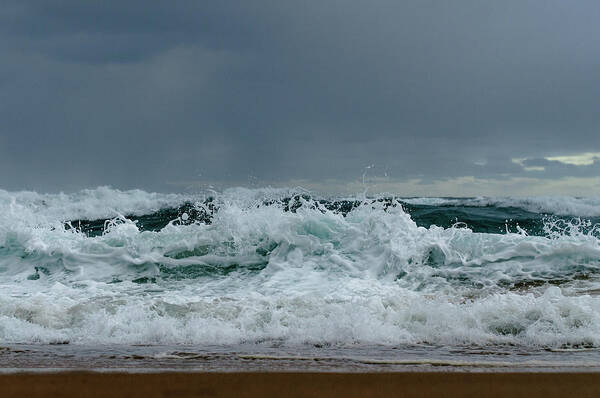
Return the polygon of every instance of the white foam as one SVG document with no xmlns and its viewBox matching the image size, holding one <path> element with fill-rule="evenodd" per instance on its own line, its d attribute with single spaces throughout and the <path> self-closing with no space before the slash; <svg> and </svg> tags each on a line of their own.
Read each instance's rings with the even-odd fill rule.
<svg viewBox="0 0 600 398">
<path fill-rule="evenodd" d="M 0 208 L 5 211 L 21 218 L 29 217 L 38 217 L 38 222 L 45 221 L 63 221 L 77 219 L 95 219 L 116 217 L 120 214 L 130 215 L 138 215 L 151 213 L 164 208 L 177 206 L 195 198 L 189 195 L 150 193 L 139 190 L 122 191 L 105 187 L 99 187 L 95 189 L 88 189 L 70 194 L 41 194 L 29 191 L 11 192 L 0 189 Z"/>
<path fill-rule="evenodd" d="M 418 205 L 422 205 L 435 206 L 451 204 L 457 202 L 457 200 L 443 198 L 429 197 L 424 197 L 420 198 L 401 198 L 402 202 L 409 204 Z"/>
<path fill-rule="evenodd" d="M 62 342 L 104 344 L 182 344 L 233 344 L 277 339 L 289 343 L 355 343 L 400 344 L 427 343 L 452 345 L 471 344 L 484 345 L 506 343 L 530 346 L 560 346 L 564 344 L 598 345 L 600 341 L 600 300 L 590 297 L 566 297 L 560 294 L 549 294 L 541 296 L 506 294 L 466 303 L 452 303 L 446 298 L 431 298 L 393 288 L 379 297 L 320 297 L 295 293 L 268 295 L 257 293 L 222 295 L 218 297 L 194 297 L 185 293 L 158 294 L 135 297 L 102 289 L 108 296 L 83 297 L 75 291 L 62 291 L 70 299 L 57 303 L 58 296 L 49 291 L 30 297 L 8 298 L 4 293 L 1 298 L 0 333 L 3 342 Z"/>
<path fill-rule="evenodd" d="M 173 344 L 218 344 L 262 341 L 391 344 L 433 343 L 446 344 L 510 344 L 557 347 L 573 345 L 600 346 L 600 297 L 578 294 L 578 289 L 599 287 L 593 278 L 560 288 L 544 286 L 521 293 L 500 288 L 502 280 L 509 284 L 539 278 L 566 279 L 576 272 L 594 275 L 600 264 L 600 241 L 591 234 L 559 234 L 551 239 L 520 234 L 478 234 L 463 228 L 418 227 L 400 206 L 387 208 L 378 202 L 356 208 L 345 217 L 312 204 L 288 213 L 280 205 L 256 206 L 265 199 L 265 192 L 232 190 L 218 199 L 219 209 L 210 225 L 172 223 L 159 231 L 141 231 L 132 221 L 116 219 L 102 236 L 90 237 L 52 222 L 36 223 L 36 217 L 60 220 L 67 215 L 105 216 L 116 208 L 123 213 L 143 212 L 177 203 L 184 197 L 102 189 L 72 196 L 42 196 L 52 204 L 37 204 L 37 195 L 2 193 L 0 235 L 0 341 L 16 343 L 39 342 Z M 207 273 L 181 279 L 161 279 L 167 271 L 184 272 L 185 267 L 207 268 Z M 157 283 L 133 283 L 136 279 L 157 277 Z M 289 193 L 268 190 L 270 197 Z M 105 206 L 94 210 L 94 202 Z"/>
</svg>

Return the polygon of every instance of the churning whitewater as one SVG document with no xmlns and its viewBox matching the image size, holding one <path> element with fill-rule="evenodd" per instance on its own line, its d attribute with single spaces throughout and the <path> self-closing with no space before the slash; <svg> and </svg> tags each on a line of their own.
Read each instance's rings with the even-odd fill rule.
<svg viewBox="0 0 600 398">
<path fill-rule="evenodd" d="M 46 194 L 0 191 L 0 339 L 1 343 L 142 344 L 230 344 L 251 343 L 348 345 L 377 344 L 511 345 L 552 349 L 600 347 L 600 226 L 600 199 L 562 197 L 544 198 L 412 198 L 376 197 L 332 198 L 316 197 L 300 190 L 234 189 L 208 195 L 157 194 L 140 191 L 120 191 L 103 187 L 71 194 Z"/>
</svg>

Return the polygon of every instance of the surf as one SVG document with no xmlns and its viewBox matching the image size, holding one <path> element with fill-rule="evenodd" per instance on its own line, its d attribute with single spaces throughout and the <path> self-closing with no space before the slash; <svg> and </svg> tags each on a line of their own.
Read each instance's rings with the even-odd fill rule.
<svg viewBox="0 0 600 398">
<path fill-rule="evenodd" d="M 142 344 L 236 344 L 403 345 L 434 344 L 478 346 L 513 346 L 561 349 L 599 346 L 600 316 L 599 279 L 600 249 L 595 199 L 561 198 L 480 198 L 324 197 L 293 189 L 237 189 L 193 195 L 123 191 L 102 187 L 70 194 L 47 194 L 0 191 L 0 338 L 3 343 Z"/>
</svg>

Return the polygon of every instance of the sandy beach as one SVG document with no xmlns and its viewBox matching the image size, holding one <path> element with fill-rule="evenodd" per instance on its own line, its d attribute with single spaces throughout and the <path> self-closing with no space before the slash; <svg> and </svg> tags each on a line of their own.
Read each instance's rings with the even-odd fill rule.
<svg viewBox="0 0 600 398">
<path fill-rule="evenodd" d="M 158 397 L 263 397 L 267 396 L 290 397 L 379 397 L 384 396 L 429 397 L 597 397 L 600 393 L 600 374 L 594 373 L 387 373 L 362 373 L 358 374 L 340 373 L 154 373 L 150 374 L 122 373 L 62 372 L 58 373 L 30 373 L 8 374 L 0 376 L 0 388 L 2 397 Z"/>
</svg>

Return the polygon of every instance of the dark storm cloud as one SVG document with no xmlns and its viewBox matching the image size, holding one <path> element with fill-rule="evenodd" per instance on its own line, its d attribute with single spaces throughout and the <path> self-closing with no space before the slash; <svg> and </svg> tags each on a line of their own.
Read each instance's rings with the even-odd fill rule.
<svg viewBox="0 0 600 398">
<path fill-rule="evenodd" d="M 306 2 L 140 2 L 19 1 L 5 5 L 0 13 L 0 189 L 67 189 L 104 184 L 151 189 L 171 189 L 167 182 L 200 180 L 242 183 L 250 178 L 266 183 L 292 180 L 359 179 L 368 165 L 376 165 L 372 171 L 399 180 L 418 178 L 425 182 L 464 176 L 503 179 L 528 176 L 538 178 L 597 176 L 597 167 L 544 163 L 544 172 L 527 170 L 526 162 L 519 164 L 512 159 L 543 159 L 552 156 L 600 151 L 598 100 L 600 96 L 600 5 L 595 2 L 508 1 L 504 2 L 455 1 L 373 2 L 344 1 Z"/>
</svg>

